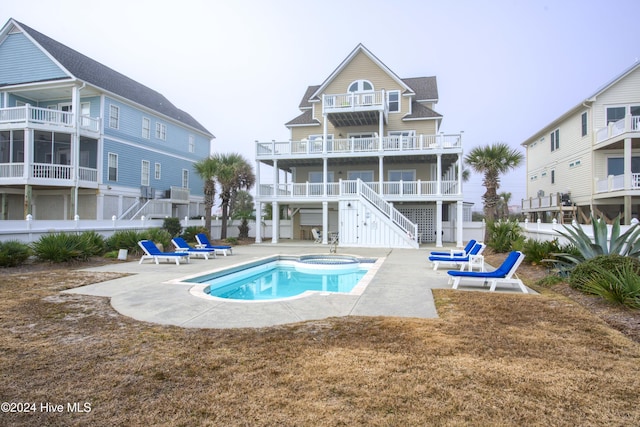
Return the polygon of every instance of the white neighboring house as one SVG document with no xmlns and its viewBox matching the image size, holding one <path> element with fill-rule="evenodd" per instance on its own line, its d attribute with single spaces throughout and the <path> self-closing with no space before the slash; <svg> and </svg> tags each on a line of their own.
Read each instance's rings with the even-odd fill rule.
<svg viewBox="0 0 640 427">
<path fill-rule="evenodd" d="M 591 95 L 523 142 L 526 152 L 527 180 L 527 198 L 522 201 L 522 210 L 532 221 L 541 218 L 544 223 L 556 218 L 560 223 L 575 220 L 581 223 L 589 222 L 591 212 L 596 216 L 604 215 L 609 220 L 621 214 L 623 223 L 629 224 L 631 219 L 638 216 L 640 200 L 640 63 L 636 63 Z"/>
<path fill-rule="evenodd" d="M 259 212 L 265 204 L 273 204 L 273 243 L 278 241 L 281 212 L 291 217 L 294 239 L 311 239 L 311 228 L 322 230 L 322 243 L 328 244 L 339 235 L 339 245 L 349 246 L 418 248 L 420 242 L 435 242 L 435 246 L 442 246 L 445 222 L 448 228 L 447 238 L 462 246 L 462 226 L 465 219 L 462 191 L 462 143 L 460 134 L 446 135 L 440 132 L 442 116 L 433 109 L 438 100 L 436 77 L 400 78 L 360 43 L 322 84 L 307 87 L 299 106 L 301 114 L 287 123 L 291 135 L 289 141 L 256 142 L 256 202 Z M 261 233 L 258 228 L 255 241 L 261 242 Z M 271 172 L 261 174 L 261 168 Z"/>
</svg>

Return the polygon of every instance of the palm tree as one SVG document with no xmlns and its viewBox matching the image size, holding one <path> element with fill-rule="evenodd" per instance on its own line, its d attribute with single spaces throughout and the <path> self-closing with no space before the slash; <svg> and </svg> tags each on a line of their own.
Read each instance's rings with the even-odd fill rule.
<svg viewBox="0 0 640 427">
<path fill-rule="evenodd" d="M 222 222 L 221 239 L 227 238 L 227 221 L 229 217 L 229 208 L 235 199 L 236 195 L 239 190 L 249 190 L 255 183 L 255 176 L 252 168 L 248 161 L 241 155 L 236 153 L 229 154 L 215 154 L 214 158 L 217 164 L 216 178 L 220 188 L 220 195 L 222 211 Z"/>
<path fill-rule="evenodd" d="M 512 148 L 508 144 L 501 142 L 497 142 L 484 147 L 476 147 L 466 156 L 464 160 L 474 171 L 484 174 L 483 185 L 486 190 L 483 196 L 484 212 L 487 222 L 494 222 L 496 206 L 500 198 L 496 192 L 500 187 L 500 175 L 518 167 L 524 159 L 523 154 L 517 150 Z M 485 242 L 487 239 L 487 233 L 485 233 Z"/>
<path fill-rule="evenodd" d="M 204 193 L 205 215 L 205 227 L 207 231 L 209 235 L 211 228 L 211 214 L 214 203 L 215 189 L 215 183 L 214 179 L 217 174 L 218 166 L 217 160 L 214 157 L 210 156 L 194 164 L 194 168 L 199 177 L 204 181 Z"/>
<path fill-rule="evenodd" d="M 503 219 L 508 219 L 510 214 L 509 207 L 509 203 L 512 196 L 512 192 L 502 192 L 498 194 L 498 195 L 500 199 L 502 214 Z"/>
</svg>

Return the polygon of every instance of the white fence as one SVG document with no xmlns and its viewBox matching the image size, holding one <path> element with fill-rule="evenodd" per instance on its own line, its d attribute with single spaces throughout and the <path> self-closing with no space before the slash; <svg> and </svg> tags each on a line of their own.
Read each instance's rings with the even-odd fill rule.
<svg viewBox="0 0 640 427">
<path fill-rule="evenodd" d="M 559 245 L 565 245 L 569 243 L 568 240 L 559 234 L 558 230 L 566 234 L 567 234 L 565 226 L 557 223 L 555 219 L 553 223 L 545 223 L 537 222 L 533 223 L 526 221 L 520 224 L 524 237 L 542 241 L 550 241 L 558 238 Z M 592 225 L 576 224 L 593 240 L 594 237 Z M 620 232 L 621 235 L 629 229 L 633 225 L 620 225 Z M 607 225 L 608 231 L 608 239 L 610 238 L 612 225 Z M 566 226 L 572 229 L 571 224 Z"/>
<path fill-rule="evenodd" d="M 0 241 L 16 240 L 28 243 L 36 241 L 43 235 L 53 233 L 80 233 L 86 231 L 95 231 L 107 238 L 117 231 L 126 230 L 135 230 L 140 231 L 150 228 L 161 228 L 163 224 L 163 219 L 119 220 L 79 220 L 10 220 L 0 221 Z M 238 237 L 241 220 L 229 220 L 227 226 L 227 237 Z M 281 220 L 280 237 L 285 239 L 292 237 L 290 220 Z M 211 233 L 212 239 L 220 239 L 223 221 L 219 220 L 212 220 Z M 205 226 L 204 218 L 198 220 L 190 219 L 184 219 L 180 222 L 183 227 L 196 226 Z M 271 221 L 264 221 L 262 229 L 262 239 L 271 239 L 272 227 Z M 255 221 L 249 221 L 249 237 L 255 240 Z"/>
</svg>

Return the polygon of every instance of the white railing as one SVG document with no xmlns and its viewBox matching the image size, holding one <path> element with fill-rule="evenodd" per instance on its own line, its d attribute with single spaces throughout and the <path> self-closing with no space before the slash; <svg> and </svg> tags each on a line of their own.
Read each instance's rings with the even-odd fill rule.
<svg viewBox="0 0 640 427">
<path fill-rule="evenodd" d="M 640 131 L 640 116 L 634 116 L 628 115 L 624 118 L 608 124 L 607 127 L 601 128 L 596 131 L 596 143 L 598 143 L 626 132 L 635 132 Z"/>
<path fill-rule="evenodd" d="M 78 172 L 78 179 L 81 181 L 93 182 L 97 182 L 98 181 L 97 176 L 98 172 L 97 169 L 88 168 L 84 167 L 79 167 Z"/>
<path fill-rule="evenodd" d="M 322 197 L 326 196 L 333 197 L 358 195 L 357 180 L 341 180 L 337 183 L 326 183 L 326 195 L 323 183 L 280 183 L 276 185 L 274 194 L 274 184 L 260 184 L 257 189 L 257 196 L 273 196 L 277 198 Z M 459 183 L 455 181 L 445 180 L 441 181 L 441 192 L 437 193 L 437 181 L 419 181 L 384 181 L 381 188 L 379 182 L 370 182 L 364 183 L 371 189 L 385 198 L 394 200 L 403 199 L 414 199 L 424 196 L 449 195 L 457 195 Z"/>
<path fill-rule="evenodd" d="M 35 178 L 58 179 L 69 180 L 72 176 L 72 167 L 67 165 L 51 164 L 34 163 L 30 165 L 31 167 L 31 172 L 30 177 Z"/>
<path fill-rule="evenodd" d="M 38 124 L 51 125 L 65 127 L 73 127 L 73 113 L 59 110 L 31 106 L 28 104 L 24 106 L 4 108 L 0 109 L 0 124 L 19 124 L 22 126 L 27 126 L 31 124 Z M 78 119 L 78 127 L 87 130 L 94 132 L 98 132 L 100 128 L 100 119 L 88 116 L 80 116 Z"/>
<path fill-rule="evenodd" d="M 385 98 L 385 91 L 372 91 L 368 92 L 357 92 L 338 94 L 323 95 L 323 113 L 346 111 L 356 111 L 366 109 L 384 109 L 386 105 Z"/>
<path fill-rule="evenodd" d="M 0 165 L 0 178 L 18 178 L 23 177 L 24 173 L 24 163 L 5 163 Z"/>
<path fill-rule="evenodd" d="M 366 200 L 373 205 L 396 225 L 400 228 L 413 240 L 417 242 L 418 236 L 418 226 L 412 222 L 386 201 L 376 192 L 374 190 L 359 179 L 357 181 L 358 193 Z"/>
<path fill-rule="evenodd" d="M 550 193 L 549 195 L 529 198 L 530 199 L 522 199 L 522 209 L 524 210 L 540 208 L 546 207 L 553 208 L 562 206 L 562 199 L 560 193 Z"/>
<path fill-rule="evenodd" d="M 625 182 L 624 175 L 622 174 L 620 175 L 611 175 L 604 179 L 600 179 L 596 180 L 595 187 L 596 187 L 595 191 L 598 193 L 602 193 L 606 192 L 615 191 L 625 190 Z M 631 185 L 630 189 L 636 189 L 640 188 L 640 173 L 631 173 Z"/>
<path fill-rule="evenodd" d="M 331 154 L 358 153 L 360 154 L 369 152 L 375 154 L 382 152 L 400 152 L 409 151 L 414 153 L 418 151 L 428 152 L 434 150 L 458 150 L 462 147 L 460 134 L 440 134 L 438 135 L 422 135 L 411 137 L 405 137 L 389 136 L 381 138 L 377 137 L 361 138 L 327 139 L 326 144 L 322 138 L 313 140 L 256 142 L 256 154 L 258 158 L 270 158 L 295 155 L 314 155 L 320 158 L 324 153 Z"/>
</svg>

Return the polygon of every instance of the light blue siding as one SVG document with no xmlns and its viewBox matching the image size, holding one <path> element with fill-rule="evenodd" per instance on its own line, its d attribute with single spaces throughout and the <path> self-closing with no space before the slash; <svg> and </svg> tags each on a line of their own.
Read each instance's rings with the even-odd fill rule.
<svg viewBox="0 0 640 427">
<path fill-rule="evenodd" d="M 61 68 L 56 65 L 56 64 L 22 34 L 9 34 L 5 40 L 0 45 L 0 85 L 5 84 L 13 84 L 40 81 L 68 77 Z"/>
<path fill-rule="evenodd" d="M 192 195 L 203 196 L 203 182 L 196 174 L 193 167 L 194 162 L 166 152 L 161 152 L 137 145 L 126 144 L 105 138 L 103 152 L 102 177 L 104 184 L 115 184 L 139 189 L 141 185 L 141 164 L 142 160 L 150 161 L 150 186 L 158 191 L 166 191 L 172 186 L 180 187 L 182 183 L 182 169 L 189 170 L 189 187 Z M 118 155 L 118 182 L 108 181 L 108 153 L 114 153 Z M 154 171 L 155 163 L 161 163 L 161 179 L 156 181 Z"/>
</svg>

